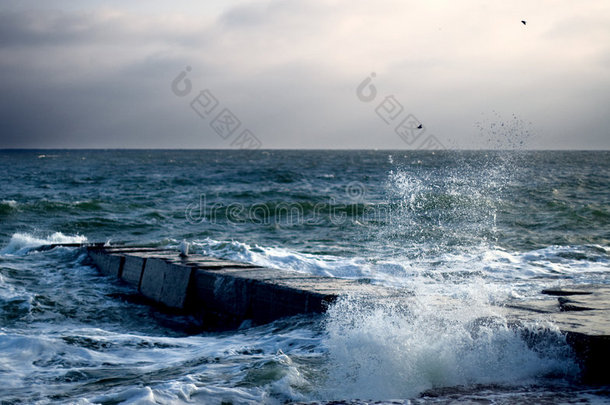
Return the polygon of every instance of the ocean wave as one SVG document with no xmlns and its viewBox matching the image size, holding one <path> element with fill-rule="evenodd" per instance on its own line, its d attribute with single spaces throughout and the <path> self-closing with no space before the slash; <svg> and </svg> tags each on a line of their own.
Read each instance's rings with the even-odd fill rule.
<svg viewBox="0 0 610 405">
<path fill-rule="evenodd" d="M 454 306 L 439 305 L 435 296 L 420 295 L 405 307 L 393 302 L 364 303 L 360 300 L 349 298 L 341 299 L 329 308 L 326 321 L 327 338 L 324 343 L 329 352 L 328 380 L 321 389 L 321 396 L 344 399 L 365 398 L 386 399 L 416 397 L 424 391 L 436 388 L 485 384 L 526 384 L 547 375 L 563 378 L 577 376 L 578 369 L 565 339 L 553 325 L 531 324 L 520 330 L 510 326 L 506 319 L 482 302 L 464 302 Z"/>
<path fill-rule="evenodd" d="M 61 201 L 42 199 L 22 205 L 24 210 L 31 210 L 35 212 L 40 211 L 44 212 L 63 211 L 77 212 L 84 211 L 97 211 L 103 208 L 100 201 L 96 200 Z"/>
<path fill-rule="evenodd" d="M 17 233 L 13 234 L 8 244 L 0 250 L 0 255 L 23 255 L 35 248 L 50 244 L 73 243 L 87 243 L 87 237 L 80 235 L 65 235 L 60 232 L 56 232 L 45 237 L 44 236 L 40 237 L 27 233 Z"/>
<path fill-rule="evenodd" d="M 194 249 L 206 255 L 225 258 L 238 261 L 250 263 L 260 266 L 292 270 L 315 275 L 350 278 L 360 278 L 366 276 L 368 267 L 366 260 L 361 258 L 349 259 L 332 256 L 323 256 L 299 252 L 279 247 L 268 247 L 257 245 L 251 245 L 237 241 L 219 241 L 208 238 L 202 241 L 193 241 Z"/>
<path fill-rule="evenodd" d="M 252 245 L 235 240 L 225 241 L 207 238 L 193 242 L 196 251 L 207 255 L 256 264 L 260 266 L 293 270 L 315 275 L 348 278 L 366 278 L 378 283 L 401 288 L 407 287 L 411 288 L 420 281 L 435 285 L 439 292 L 454 294 L 453 286 L 479 280 L 483 282 L 496 284 L 505 291 L 497 296 L 498 300 L 525 294 L 537 294 L 544 282 L 545 287 L 554 282 L 564 282 L 582 283 L 586 282 L 607 283 L 604 275 L 608 270 L 610 262 L 609 249 L 599 245 L 553 246 L 525 252 L 509 251 L 493 245 L 485 244 L 461 251 L 452 250 L 429 253 L 430 248 L 423 244 L 416 248 L 420 253 L 385 255 L 375 248 L 368 258 L 365 252 L 355 257 L 343 257 L 330 254 L 318 254 L 306 253 L 282 247 Z"/>
<path fill-rule="evenodd" d="M 11 208 L 17 208 L 18 202 L 14 200 L 1 200 L 0 203 L 2 205 L 4 205 Z"/>
<path fill-rule="evenodd" d="M 17 210 L 18 209 L 18 205 L 17 201 L 13 200 L 1 200 L 0 203 L 0 215 L 6 215 L 11 213 Z"/>
<path fill-rule="evenodd" d="M 319 347 L 320 337 L 310 331 L 280 322 L 232 334 L 177 337 L 140 335 L 127 332 L 123 333 L 94 327 L 79 328 L 68 324 L 47 327 L 44 334 L 29 336 L 19 332 L 0 334 L 0 361 L 7 365 L 6 373 L 10 380 L 10 389 L 3 393 L 2 400 L 21 400 L 29 403 L 38 395 L 39 387 L 51 379 L 55 393 L 71 392 L 70 402 L 89 403 L 233 403 L 245 404 L 284 403 L 289 400 L 305 400 L 305 395 L 299 391 L 309 382 L 299 373 L 302 367 L 298 360 L 318 358 L 322 351 Z M 112 379 L 114 389 L 108 390 L 108 379 Z M 226 376 L 218 379 L 219 369 Z M 275 334 L 277 328 L 281 328 L 283 333 Z M 269 402 L 270 397 L 281 398 Z M 282 347 L 291 354 L 283 353 Z"/>
<path fill-rule="evenodd" d="M 18 202 L 14 200 L 4 200 L 0 201 L 0 215 L 10 215 L 16 213 L 24 217 L 31 215 L 51 215 L 61 214 L 76 215 L 94 212 L 101 212 L 108 208 L 101 200 L 88 200 L 66 201 L 41 199 L 31 200 Z"/>
</svg>

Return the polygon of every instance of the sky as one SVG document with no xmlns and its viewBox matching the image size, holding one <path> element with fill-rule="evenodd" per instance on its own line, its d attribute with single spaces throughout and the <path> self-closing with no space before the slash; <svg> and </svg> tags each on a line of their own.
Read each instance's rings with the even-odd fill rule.
<svg viewBox="0 0 610 405">
<path fill-rule="evenodd" d="M 0 148 L 186 148 L 481 149 L 497 148 L 610 150 L 610 2 L 603 0 L 580 2 L 562 0 L 544 1 L 435 0 L 419 1 L 302 0 L 144 1 L 58 1 L 4 0 L 0 5 Z"/>
</svg>

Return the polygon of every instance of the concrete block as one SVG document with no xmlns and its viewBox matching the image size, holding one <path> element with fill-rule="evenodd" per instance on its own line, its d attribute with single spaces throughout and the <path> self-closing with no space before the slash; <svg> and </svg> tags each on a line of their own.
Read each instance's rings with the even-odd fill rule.
<svg viewBox="0 0 610 405">
<path fill-rule="evenodd" d="M 199 310 L 210 311 L 225 314 L 229 317 L 241 319 L 248 319 L 250 311 L 250 302 L 248 285 L 250 280 L 234 277 L 225 274 L 202 270 L 195 270 L 193 281 L 192 294 L 194 298 L 192 305 Z"/>
<path fill-rule="evenodd" d="M 167 262 L 165 260 L 156 258 L 151 258 L 146 260 L 146 262 L 140 285 L 140 292 L 145 296 L 153 300 L 172 308 L 183 308 L 186 301 L 187 294 L 192 268 Z"/>
<path fill-rule="evenodd" d="M 152 253 L 160 253 L 164 252 L 168 253 L 175 252 L 167 249 L 162 248 L 144 247 L 126 247 L 107 247 L 103 249 L 107 252 L 114 253 L 147 253 L 145 252 Z"/>
<path fill-rule="evenodd" d="M 121 278 L 123 280 L 129 284 L 139 288 L 146 260 L 146 258 L 131 255 L 125 256 L 125 264 L 124 262 Z"/>
<path fill-rule="evenodd" d="M 326 295 L 311 291 L 295 289 L 276 284 L 261 282 L 252 285 L 251 294 L 252 302 L 256 303 L 251 316 L 254 321 L 258 323 L 264 323 L 279 319 L 283 317 L 309 313 L 323 313 L 326 309 L 326 304 L 336 299 L 338 295 L 334 293 Z"/>
<path fill-rule="evenodd" d="M 238 324 L 244 320 L 249 319 L 257 323 L 264 323 L 279 319 L 283 317 L 307 313 L 322 313 L 326 308 L 326 301 L 330 301 L 337 297 L 333 294 L 321 294 L 315 291 L 301 290 L 270 281 L 275 280 L 291 281 L 295 286 L 299 284 L 299 280 L 312 278 L 319 279 L 314 276 L 308 277 L 300 273 L 283 271 L 275 269 L 258 268 L 254 269 L 232 268 L 219 270 L 196 269 L 194 275 L 191 296 L 194 309 L 203 313 L 209 312 L 218 314 L 222 314 L 228 324 L 234 323 Z M 337 293 L 336 288 L 332 293 Z"/>
<path fill-rule="evenodd" d="M 99 250 L 89 250 L 89 256 L 95 265 L 98 269 L 103 275 L 110 276 L 119 277 L 122 269 L 122 265 L 124 260 L 124 256 L 120 255 L 113 254 L 109 254 L 103 251 Z"/>
<path fill-rule="evenodd" d="M 603 335 L 591 335 L 582 333 L 566 332 L 566 339 L 572 348 L 581 366 L 581 377 L 582 381 L 589 384 L 602 385 L 608 385 L 610 382 L 610 377 L 608 373 L 608 365 L 610 361 L 610 337 L 606 330 Z"/>
<path fill-rule="evenodd" d="M 127 254 L 140 257 L 147 258 L 158 258 L 162 259 L 171 260 L 179 258 L 179 255 L 175 252 L 163 250 L 158 250 L 156 251 L 137 251 L 126 253 Z"/>
<path fill-rule="evenodd" d="M 179 262 L 185 264 L 202 269 L 210 269 L 237 268 L 259 268 L 261 267 L 251 264 L 219 259 L 206 257 L 189 257 L 185 259 L 179 259 Z"/>
</svg>

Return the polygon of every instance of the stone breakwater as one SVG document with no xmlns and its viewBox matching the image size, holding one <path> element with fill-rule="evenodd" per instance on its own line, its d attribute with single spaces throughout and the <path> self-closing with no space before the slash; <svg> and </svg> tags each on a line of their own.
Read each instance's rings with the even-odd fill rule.
<svg viewBox="0 0 610 405">
<path fill-rule="evenodd" d="M 91 261 L 102 274 L 117 278 L 133 286 L 149 301 L 172 310 L 192 315 L 207 329 L 235 329 L 245 322 L 256 324 L 268 323 L 283 317 L 312 313 L 323 313 L 332 302 L 344 295 L 356 296 L 366 300 L 401 300 L 407 305 L 413 294 L 360 281 L 315 276 L 293 271 L 261 267 L 250 264 L 197 255 L 182 256 L 175 250 L 141 247 L 105 247 L 98 244 L 86 246 Z M 610 362 L 610 287 L 596 284 L 541 290 L 541 299 L 502 307 L 502 313 L 516 325 L 524 321 L 540 320 L 551 321 L 560 328 L 581 364 L 583 379 L 588 382 L 606 384 L 610 383 L 607 367 Z M 449 304 L 450 298 L 439 297 L 437 305 Z"/>
<path fill-rule="evenodd" d="M 237 328 L 244 320 L 257 324 L 263 324 L 288 316 L 311 313 L 323 313 L 329 304 L 342 295 L 350 294 L 372 299 L 382 299 L 404 297 L 405 293 L 369 284 L 365 282 L 310 275 L 294 271 L 266 268 L 249 264 L 198 255 L 182 256 L 176 251 L 162 249 L 133 247 L 125 248 L 114 248 L 94 246 L 88 248 L 88 253 L 93 263 L 104 275 L 115 277 L 135 287 L 145 297 L 170 309 L 189 313 L 209 329 L 222 329 Z"/>
</svg>

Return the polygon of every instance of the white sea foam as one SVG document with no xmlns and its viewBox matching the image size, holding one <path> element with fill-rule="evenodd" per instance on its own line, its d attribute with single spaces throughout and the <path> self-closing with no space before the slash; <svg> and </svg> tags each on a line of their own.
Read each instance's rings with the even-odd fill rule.
<svg viewBox="0 0 610 405">
<path fill-rule="evenodd" d="M 420 283 L 433 284 L 438 292 L 455 293 L 454 284 L 462 284 L 477 281 L 488 284 L 496 284 L 498 288 L 496 300 L 538 293 L 542 282 L 547 288 L 551 279 L 560 282 L 603 282 L 609 266 L 605 251 L 599 246 L 553 246 L 529 252 L 510 252 L 486 243 L 462 252 L 448 252 L 416 257 L 398 256 L 364 258 L 360 257 L 347 258 L 329 255 L 324 256 L 305 253 L 282 247 L 269 247 L 249 244 L 237 241 L 221 241 L 209 239 L 193 242 L 195 250 L 206 255 L 253 263 L 261 266 L 294 270 L 310 274 L 346 278 L 367 278 L 379 283 L 397 287 L 413 288 Z"/>
<path fill-rule="evenodd" d="M 36 371 L 31 364 L 35 363 L 51 376 L 59 378 L 72 370 L 104 368 L 103 364 L 113 364 L 118 370 L 138 371 L 142 376 L 159 375 L 164 376 L 137 386 L 128 384 L 109 390 L 84 395 L 80 403 L 118 402 L 123 403 L 218 403 L 222 401 L 248 404 L 357 398 L 366 399 L 412 398 L 427 389 L 470 384 L 528 384 L 547 374 L 573 375 L 575 367 L 564 342 L 552 325 L 530 325 L 530 331 L 545 330 L 547 337 L 534 346 L 529 346 L 519 331 L 509 327 L 507 320 L 489 303 L 506 293 L 501 284 L 488 283 L 495 268 L 484 269 L 490 263 L 512 267 L 547 254 L 560 260 L 571 260 L 572 250 L 550 248 L 547 253 L 526 254 L 512 253 L 498 249 L 463 255 L 458 266 L 487 261 L 460 282 L 459 269 L 450 268 L 457 258 L 449 257 L 440 264 L 421 262 L 408 265 L 388 259 L 371 264 L 370 271 L 386 270 L 379 280 L 398 279 L 418 296 L 406 309 L 394 302 L 374 305 L 351 299 L 341 300 L 328 311 L 321 333 L 308 329 L 289 329 L 296 321 L 245 330 L 220 336 L 157 337 L 115 333 L 108 330 L 47 325 L 44 338 L 0 335 L 0 361 L 4 368 L 14 370 L 10 375 L 14 390 L 25 388 Z M 272 248 L 227 241 L 204 240 L 195 244 L 204 253 L 284 268 L 288 267 L 319 273 L 344 272 L 351 275 L 364 273 L 360 267 L 355 273 L 348 269 L 369 261 L 309 255 L 287 249 Z M 449 305 L 439 305 L 438 295 L 450 298 Z M 58 361 L 63 365 L 61 370 L 50 367 Z M 445 276 L 434 275 L 439 268 L 444 269 Z M 65 342 L 73 337 L 78 338 L 72 343 Z"/>
<path fill-rule="evenodd" d="M 1 200 L 0 203 L 8 206 L 11 208 L 17 208 L 18 204 L 17 201 L 13 200 Z"/>
<path fill-rule="evenodd" d="M 396 303 L 378 303 L 374 305 L 350 298 L 342 299 L 330 308 L 326 323 L 330 364 L 328 368 L 329 377 L 322 395 L 326 398 L 344 399 L 348 398 L 375 399 L 411 398 L 426 390 L 459 385 L 527 383 L 538 377 L 550 374 L 573 375 L 577 370 L 567 345 L 557 330 L 550 325 L 535 326 L 546 338 L 533 347 L 528 346 L 519 331 L 510 328 L 506 320 L 482 302 L 465 302 L 461 305 L 440 307 L 434 296 L 419 296 L 415 303 L 405 308 Z"/>
<path fill-rule="evenodd" d="M 219 241 L 208 238 L 202 241 L 196 241 L 192 244 L 204 254 L 219 257 L 256 264 L 260 266 L 292 270 L 316 275 L 351 278 L 366 277 L 369 269 L 367 262 L 363 259 L 349 259 L 332 256 L 323 256 L 299 252 L 290 249 L 279 247 L 268 247 L 257 245 L 251 245 L 236 241 Z"/>
<path fill-rule="evenodd" d="M 87 237 L 80 235 L 65 235 L 60 232 L 56 232 L 46 237 L 40 237 L 27 233 L 15 233 L 7 245 L 0 251 L 0 255 L 21 255 L 25 254 L 33 248 L 34 248 L 50 244 L 67 243 L 83 243 L 87 242 Z"/>
<path fill-rule="evenodd" d="M 509 326 L 509 322 L 494 304 L 539 293 L 541 276 L 548 287 L 549 277 L 557 272 L 568 277 L 575 276 L 574 265 L 594 272 L 608 267 L 602 255 L 598 258 L 583 255 L 583 250 L 594 256 L 596 247 L 551 247 L 530 252 L 509 252 L 500 248 L 489 246 L 462 253 L 448 253 L 415 261 L 387 258 L 370 261 L 359 259 L 315 256 L 280 248 L 269 248 L 232 241 L 216 241 L 209 239 L 197 243 L 204 253 L 253 262 L 260 265 L 306 271 L 315 274 L 356 277 L 366 275 L 382 283 L 406 288 L 416 293 L 416 300 L 405 309 L 395 302 L 379 303 L 374 306 L 354 299 L 341 300 L 329 309 L 325 324 L 327 336 L 323 343 L 328 352 L 327 379 L 315 395 L 322 399 L 371 398 L 378 399 L 409 398 L 429 389 L 459 385 L 494 384 L 528 384 L 545 375 L 574 376 L 578 371 L 566 342 L 552 324 L 530 324 L 517 328 Z M 541 337 L 533 344 L 525 340 L 524 333 Z"/>
</svg>

